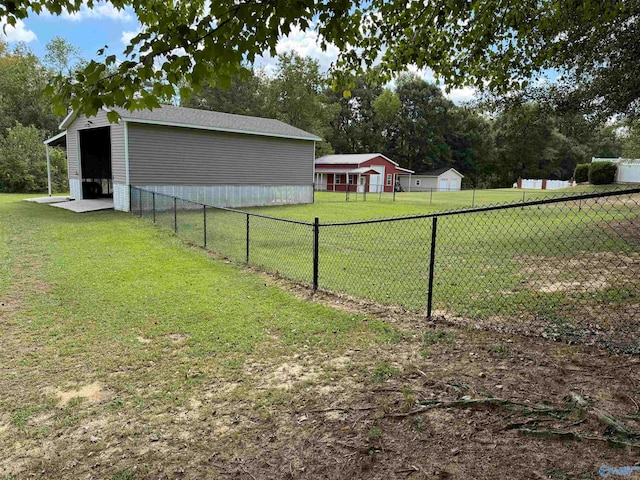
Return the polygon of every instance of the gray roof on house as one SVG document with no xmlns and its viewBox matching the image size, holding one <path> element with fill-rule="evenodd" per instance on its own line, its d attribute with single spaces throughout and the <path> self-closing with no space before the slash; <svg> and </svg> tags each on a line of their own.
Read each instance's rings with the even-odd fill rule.
<svg viewBox="0 0 640 480">
<path fill-rule="evenodd" d="M 130 122 L 172 126 L 258 135 L 275 137 L 321 141 L 320 137 L 282 122 L 274 119 L 224 113 L 206 110 L 165 105 L 151 110 L 137 110 L 133 112 L 123 108 L 113 108 L 125 120 Z M 76 117 L 71 113 L 60 127 L 65 128 Z"/>
<path fill-rule="evenodd" d="M 377 157 L 382 157 L 392 162 L 393 164 L 398 165 L 396 162 L 394 162 L 383 155 L 379 153 L 369 153 L 365 154 L 339 154 L 327 155 L 317 158 L 315 162 L 317 164 L 323 165 L 340 164 L 353 164 L 357 165 L 361 163 Z"/>
<path fill-rule="evenodd" d="M 415 176 L 418 176 L 437 177 L 450 170 L 454 170 L 456 173 L 462 177 L 464 177 L 464 175 L 463 175 L 452 167 L 442 167 L 440 168 L 431 170 L 420 173 Z"/>
<path fill-rule="evenodd" d="M 327 155 L 320 157 L 315 160 L 315 165 L 358 165 L 363 162 L 379 157 L 383 158 L 395 165 L 396 170 L 404 171 L 410 173 L 414 173 L 413 170 L 406 169 L 401 167 L 397 163 L 380 153 L 369 153 L 365 154 L 339 154 Z"/>
</svg>

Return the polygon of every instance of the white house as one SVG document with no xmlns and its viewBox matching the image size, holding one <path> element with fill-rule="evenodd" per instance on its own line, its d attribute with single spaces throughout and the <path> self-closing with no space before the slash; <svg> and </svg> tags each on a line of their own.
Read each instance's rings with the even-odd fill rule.
<svg viewBox="0 0 640 480">
<path fill-rule="evenodd" d="M 461 190 L 461 183 L 464 176 L 452 167 L 444 167 L 420 174 L 412 175 L 399 175 L 400 184 L 404 191 L 410 192 L 431 191 L 429 190 L 440 191 L 457 191 Z"/>
</svg>

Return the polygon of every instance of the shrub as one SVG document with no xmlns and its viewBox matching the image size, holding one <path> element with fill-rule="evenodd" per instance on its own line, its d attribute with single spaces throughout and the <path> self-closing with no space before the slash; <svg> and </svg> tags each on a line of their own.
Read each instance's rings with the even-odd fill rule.
<svg viewBox="0 0 640 480">
<path fill-rule="evenodd" d="M 45 147 L 43 141 L 45 137 L 43 132 L 32 126 L 27 127 L 17 124 L 8 130 L 5 138 L 0 137 L 0 192 L 44 192 L 47 187 L 47 172 Z M 67 187 L 67 167 L 64 153 L 57 149 L 50 149 L 50 154 L 53 191 L 65 191 Z"/>
<path fill-rule="evenodd" d="M 590 183 L 594 185 L 601 185 L 614 183 L 615 181 L 617 170 L 617 166 L 611 162 L 595 162 L 590 164 L 588 178 Z"/>
<path fill-rule="evenodd" d="M 583 164 L 577 164 L 574 171 L 574 178 L 575 182 L 579 183 L 583 183 L 588 182 L 589 178 L 589 171 L 590 163 L 585 163 Z"/>
</svg>

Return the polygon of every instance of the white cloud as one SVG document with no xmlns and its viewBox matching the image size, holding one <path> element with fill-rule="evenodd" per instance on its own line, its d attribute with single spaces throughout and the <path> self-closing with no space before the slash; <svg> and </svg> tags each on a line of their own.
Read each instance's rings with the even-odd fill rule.
<svg viewBox="0 0 640 480">
<path fill-rule="evenodd" d="M 452 88 L 448 93 L 446 90 L 446 85 L 436 83 L 435 74 L 431 68 L 424 68 L 420 69 L 413 65 L 409 65 L 407 69 L 408 71 L 417 75 L 428 82 L 437 84 L 442 91 L 444 96 L 458 105 L 475 99 L 478 92 L 476 88 L 472 87 Z"/>
<path fill-rule="evenodd" d="M 143 31 L 139 28 L 138 29 L 131 31 L 123 31 L 121 35 L 121 42 L 125 45 L 129 45 L 132 39 L 140 33 Z"/>
<path fill-rule="evenodd" d="M 308 56 L 318 61 L 321 70 L 326 71 L 337 57 L 339 52 L 338 48 L 330 44 L 325 52 L 322 50 L 318 33 L 312 29 L 302 30 L 298 27 L 294 26 L 290 34 L 279 41 L 276 47 L 276 52 L 279 54 L 286 52 L 294 52 L 304 57 Z M 272 75 L 275 70 L 275 59 L 269 55 L 265 54 L 257 59 L 256 63 L 258 67 L 262 67 L 267 75 Z"/>
<path fill-rule="evenodd" d="M 458 105 L 462 103 L 470 101 L 476 98 L 477 90 L 472 87 L 465 87 L 461 88 L 452 89 L 449 93 L 443 90 L 444 96 Z"/>
<path fill-rule="evenodd" d="M 22 20 L 17 19 L 15 26 L 8 25 L 6 21 L 6 17 L 0 17 L 0 38 L 1 38 L 10 43 L 15 42 L 23 42 L 28 43 L 37 39 L 37 37 L 35 33 L 27 28 Z"/>
<path fill-rule="evenodd" d="M 81 21 L 85 19 L 107 19 L 124 22 L 134 20 L 135 17 L 133 13 L 130 9 L 119 9 L 109 2 L 98 2 L 94 4 L 93 8 L 88 8 L 86 4 L 82 5 L 79 11 L 73 12 L 63 11 L 59 18 L 61 18 L 73 21 Z M 47 12 L 42 15 L 53 16 Z"/>
<path fill-rule="evenodd" d="M 320 46 L 320 38 L 316 31 L 309 29 L 303 31 L 298 27 L 294 27 L 289 35 L 279 41 L 276 50 L 279 54 L 288 51 L 293 51 L 302 56 L 308 56 L 318 60 L 322 68 L 328 68 L 331 63 L 336 60 L 339 53 L 339 49 L 333 45 L 329 43 L 327 50 L 323 51 Z"/>
</svg>

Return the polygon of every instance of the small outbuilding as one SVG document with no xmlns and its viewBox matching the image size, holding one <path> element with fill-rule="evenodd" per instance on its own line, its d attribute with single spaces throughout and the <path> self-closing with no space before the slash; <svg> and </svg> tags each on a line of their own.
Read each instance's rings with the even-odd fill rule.
<svg viewBox="0 0 640 480">
<path fill-rule="evenodd" d="M 434 191 L 457 191 L 461 190 L 461 184 L 464 177 L 461 173 L 451 167 L 444 167 L 415 175 L 402 175 L 399 180 L 401 188 L 405 191 L 411 192 Z"/>
<path fill-rule="evenodd" d="M 114 209 L 128 211 L 130 207 L 130 186 L 141 187 L 149 190 L 203 203 L 233 207 L 313 202 L 313 182 L 315 143 L 319 137 L 277 120 L 171 106 L 164 106 L 153 110 L 130 111 L 116 108 L 121 120 L 110 124 L 106 108 L 91 118 L 71 112 L 59 126 L 63 132 L 46 141 L 47 146 L 66 145 L 70 191 L 72 199 L 113 198 Z"/>
<path fill-rule="evenodd" d="M 327 191 L 341 191 L 376 192 L 392 192 L 401 175 L 411 175 L 413 171 L 401 167 L 395 162 L 380 153 L 372 153 L 368 154 L 344 154 L 326 155 L 315 160 L 315 182 L 316 190 Z"/>
</svg>

